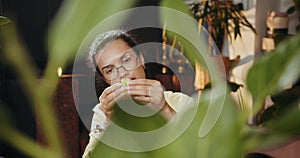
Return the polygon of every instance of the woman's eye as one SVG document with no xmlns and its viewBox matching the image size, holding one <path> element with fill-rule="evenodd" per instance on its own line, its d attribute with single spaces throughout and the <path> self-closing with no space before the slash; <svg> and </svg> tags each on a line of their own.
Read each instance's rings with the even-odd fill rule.
<svg viewBox="0 0 300 158">
<path fill-rule="evenodd" d="M 123 63 L 127 63 L 131 61 L 131 57 L 127 57 L 123 59 Z"/>
<path fill-rule="evenodd" d="M 113 70 L 111 69 L 107 69 L 109 70 L 105 70 L 105 74 L 109 75 L 110 74 L 111 74 Z"/>
</svg>

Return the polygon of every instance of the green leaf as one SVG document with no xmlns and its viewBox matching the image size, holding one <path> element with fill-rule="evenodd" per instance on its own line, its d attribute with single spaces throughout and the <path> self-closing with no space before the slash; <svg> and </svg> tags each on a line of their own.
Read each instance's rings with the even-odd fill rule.
<svg viewBox="0 0 300 158">
<path fill-rule="evenodd" d="M 295 10 L 295 6 L 293 6 L 291 7 L 287 10 L 288 15 L 289 14 L 290 14 L 294 13 L 296 9 Z"/>
<path fill-rule="evenodd" d="M 289 136 L 276 133 L 274 133 L 270 132 L 268 129 L 260 127 L 246 126 L 244 128 L 243 134 L 244 138 L 243 142 L 245 152 L 246 151 L 253 151 L 257 150 L 270 149 L 270 147 L 275 147 L 287 141 L 290 137 Z"/>
<path fill-rule="evenodd" d="M 161 1 L 160 5 L 161 7 L 165 7 L 169 8 L 174 9 L 181 12 L 182 13 L 186 14 L 191 17 L 192 17 L 192 15 L 188 8 L 184 3 L 183 1 L 176 1 L 164 0 L 162 1 Z"/>
<path fill-rule="evenodd" d="M 289 110 L 287 110 L 283 116 L 276 120 L 276 122 L 272 122 L 268 125 L 266 127 L 267 129 L 272 130 L 273 133 L 275 133 L 290 136 L 299 136 L 300 134 L 300 114 L 300 110 L 298 109 L 292 108 Z M 298 100 L 298 104 L 300 103 Z"/>
<path fill-rule="evenodd" d="M 289 140 L 298 137 L 300 133 L 300 128 L 299 130 L 300 122 L 299 123 L 300 115 L 300 110 L 292 108 L 293 109 L 287 110 L 285 114 L 279 117 L 275 118 L 276 119 L 267 123 L 262 127 L 248 127 L 247 130 L 246 134 L 246 138 L 244 141 L 246 148 L 251 148 L 246 150 L 251 150 L 267 148 L 278 146 L 279 144 L 286 143 L 288 139 Z"/>
<path fill-rule="evenodd" d="M 108 1 L 102 0 L 92 0 L 88 1 L 82 0 L 65 0 L 59 10 L 55 19 L 51 25 L 49 32 L 49 36 L 48 41 L 50 53 L 49 56 L 51 62 L 57 63 L 57 65 L 63 65 L 67 61 L 74 57 L 81 43 L 88 33 L 99 23 L 110 16 L 123 10 L 128 9 L 135 4 L 136 0 L 129 0 L 125 1 L 113 0 Z M 116 20 L 114 27 L 118 26 L 127 18 L 125 17 L 121 20 Z M 106 26 L 112 28 L 114 26 Z"/>
<path fill-rule="evenodd" d="M 223 109 L 221 114 L 218 120 L 211 131 L 205 137 L 201 137 L 197 141 L 197 148 L 195 152 L 199 155 L 190 157 L 240 157 L 242 154 L 242 143 L 240 137 L 238 136 L 240 132 L 242 126 L 242 119 L 240 114 L 236 111 L 235 106 L 232 101 L 228 94 L 225 94 L 226 99 L 225 100 Z M 209 91 L 206 91 L 201 97 L 198 113 L 199 115 L 196 116 L 195 122 L 201 122 L 205 121 L 203 116 L 212 108 L 215 107 L 222 102 L 222 97 L 216 97 L 215 96 L 213 100 Z M 223 146 L 225 145 L 217 142 L 226 142 L 227 145 Z M 218 114 L 213 114 L 209 117 L 214 117 Z M 195 130 L 193 124 L 190 130 Z M 193 142 L 191 138 L 190 138 L 189 142 Z M 223 92 L 215 92 L 221 94 Z M 221 150 L 213 150 L 217 148 Z"/>
<path fill-rule="evenodd" d="M 4 107 L 6 106 L 0 103 L 0 120 L 1 128 L 5 128 L 12 125 L 13 118 L 12 120 L 11 116 L 12 116 L 10 112 L 7 108 Z M 1 138 L 1 129 L 0 131 L 0 140 Z"/>
<path fill-rule="evenodd" d="M 12 22 L 9 18 L 1 16 L 0 17 L 0 26 L 3 25 L 10 23 L 12 23 Z"/>
<path fill-rule="evenodd" d="M 243 156 L 243 146 L 240 137 L 239 137 L 242 126 L 242 120 L 243 120 L 237 111 L 233 102 L 227 94 L 224 101 L 221 96 L 217 98 L 211 98 L 212 92 L 215 92 L 219 94 L 223 94 L 223 90 L 219 91 L 204 91 L 203 96 L 199 105 L 186 111 L 180 118 L 178 123 L 186 124 L 187 122 L 183 119 L 194 115 L 196 110 L 197 112 L 191 124 L 184 133 L 173 142 L 162 148 L 155 150 L 144 152 L 131 152 L 118 150 L 108 146 L 101 142 L 99 142 L 95 150 L 91 153 L 91 157 L 96 157 L 101 155 L 103 157 L 112 157 L 125 158 L 129 157 L 144 158 L 149 158 L 153 157 L 162 158 L 167 157 L 178 158 L 187 157 L 185 158 L 204 157 L 230 157 L 237 158 Z M 217 115 L 218 120 L 211 131 L 204 137 L 199 137 L 198 134 L 199 127 L 204 120 L 209 108 L 218 106 L 218 104 L 223 102 L 225 105 L 221 114 Z M 168 133 L 160 133 L 160 136 L 154 141 L 159 142 L 165 141 L 165 138 L 179 130 L 181 130 L 179 127 L 172 130 Z M 139 140 L 132 136 L 132 142 L 136 142 L 139 146 Z M 108 128 L 106 132 L 115 132 L 112 128 Z M 124 141 L 121 136 L 119 141 Z M 136 126 L 144 126 L 142 125 L 136 124 Z M 132 123 L 129 120 L 128 125 Z M 127 135 L 122 135 L 123 137 L 127 137 Z M 226 146 L 225 144 L 219 142 L 226 142 Z"/>
<path fill-rule="evenodd" d="M 181 1 L 162 0 L 160 5 L 162 6 L 160 9 L 161 22 L 162 24 L 166 23 L 167 25 L 167 35 L 174 38 L 175 36 L 180 42 L 181 40 L 183 47 L 184 45 L 185 54 L 188 59 L 192 59 L 189 61 L 193 64 L 195 60 L 197 60 L 201 63 L 204 63 L 202 58 L 201 57 L 200 53 L 205 53 L 204 56 L 208 57 L 208 52 L 201 38 L 199 38 L 199 34 L 197 31 L 198 27 L 197 25 L 198 23 L 192 16 L 186 5 Z M 202 52 L 197 53 L 196 46 L 200 47 L 202 51 Z M 183 22 L 177 19 L 182 19 L 186 22 Z M 179 13 L 175 15 L 174 16 L 174 12 Z M 206 64 L 201 64 L 204 65 Z"/>
<path fill-rule="evenodd" d="M 18 150 L 27 155 L 31 157 L 40 157 L 42 154 L 44 158 L 51 158 L 55 157 L 58 158 L 62 158 L 62 155 L 55 151 L 43 146 L 40 146 L 35 140 L 30 138 L 23 133 L 20 132 L 16 129 L 9 126 L 5 126 L 7 127 L 1 127 L 0 135 L 0 139 L 16 148 Z"/>
<path fill-rule="evenodd" d="M 42 123 L 41 122 L 41 127 L 44 133 L 45 139 L 48 143 L 50 149 L 58 153 L 59 157 L 63 155 L 61 142 L 59 138 L 58 129 L 56 122 L 56 118 L 52 109 L 52 103 L 51 101 L 52 97 L 52 93 L 57 85 L 50 81 L 43 82 L 39 82 L 38 72 L 36 67 L 33 63 L 32 58 L 28 54 L 26 48 L 18 36 L 16 29 L 14 25 L 8 25 L 3 27 L 3 44 L 4 52 L 3 56 L 15 70 L 16 74 L 22 83 L 22 85 L 26 92 L 27 96 L 31 102 L 32 107 L 31 107 L 33 111 L 38 112 L 36 114 Z M 11 145 L 20 145 L 11 140 L 10 143 L 14 143 Z M 55 73 L 50 74 L 57 77 Z"/>
<path fill-rule="evenodd" d="M 299 45 L 300 41 L 300 35 L 298 34 L 283 42 L 279 44 L 277 48 L 273 51 L 259 58 L 254 64 L 249 71 L 247 78 L 247 84 L 249 89 L 253 96 L 255 101 L 255 106 L 263 103 L 264 98 L 268 95 L 277 93 L 281 91 L 289 85 L 294 83 L 299 77 L 300 73 L 300 52 L 299 54 L 300 49 Z"/>
</svg>

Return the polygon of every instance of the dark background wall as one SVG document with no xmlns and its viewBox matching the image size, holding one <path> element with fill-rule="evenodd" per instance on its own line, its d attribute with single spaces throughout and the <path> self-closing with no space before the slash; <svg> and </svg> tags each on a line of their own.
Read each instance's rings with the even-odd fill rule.
<svg viewBox="0 0 300 158">
<path fill-rule="evenodd" d="M 39 70 L 41 75 L 47 63 L 47 55 L 48 53 L 46 49 L 45 40 L 48 27 L 49 24 L 53 18 L 62 1 L 63 0 L 28 0 L 24 1 L 18 0 L 0 0 L 0 8 L 1 14 L 10 18 L 16 25 L 21 38 L 26 45 L 32 58 Z M 2 60 L 4 59 L 0 57 L 0 98 L 1 106 L 4 106 L 13 114 L 14 124 L 16 128 L 32 138 L 36 140 L 36 123 L 34 114 L 30 107 L 31 106 L 24 91 L 22 90 L 21 81 L 14 73 L 12 69 Z M 0 157 L 16 157 L 21 158 L 26 156 L 0 141 Z M 160 30 L 152 30 L 156 33 L 142 30 L 137 30 L 137 34 L 140 34 L 142 38 L 139 39 L 140 42 L 155 41 L 160 41 Z M 158 5 L 158 0 L 143 0 L 138 3 L 137 6 L 154 6 Z M 1 48 L 0 55 L 3 53 Z"/>
<path fill-rule="evenodd" d="M 35 64 L 38 68 L 41 75 L 47 62 L 47 51 L 45 45 L 45 38 L 47 27 L 59 5 L 61 0 L 29 0 L 25 1 L 15 0 L 1 0 L 1 14 L 10 18 L 17 27 L 21 38 L 26 45 Z M 13 114 L 13 118 L 14 126 L 25 134 L 34 139 L 36 138 L 36 127 L 34 114 L 30 107 L 31 106 L 24 91 L 22 90 L 21 81 L 14 73 L 12 69 L 2 59 L 0 63 L 0 100 L 5 107 Z M 16 157 L 21 158 L 26 156 L 7 145 L 0 143 L 0 157 Z"/>
</svg>

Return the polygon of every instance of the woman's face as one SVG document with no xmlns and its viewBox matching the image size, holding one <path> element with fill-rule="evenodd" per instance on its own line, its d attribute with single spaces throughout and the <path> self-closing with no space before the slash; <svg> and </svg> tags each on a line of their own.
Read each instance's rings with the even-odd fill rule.
<svg viewBox="0 0 300 158">
<path fill-rule="evenodd" d="M 106 82 L 111 85 L 119 82 L 124 78 L 138 79 L 139 78 L 145 78 L 145 72 L 143 67 L 144 61 L 144 59 L 142 55 L 137 55 L 134 51 L 124 40 L 120 39 L 116 39 L 105 47 L 104 50 L 100 50 L 95 57 L 95 59 L 98 64 L 98 68 L 104 77 Z"/>
</svg>

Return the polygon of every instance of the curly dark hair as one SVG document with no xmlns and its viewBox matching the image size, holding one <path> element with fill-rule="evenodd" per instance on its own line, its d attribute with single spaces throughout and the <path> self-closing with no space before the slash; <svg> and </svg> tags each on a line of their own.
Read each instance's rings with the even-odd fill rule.
<svg viewBox="0 0 300 158">
<path fill-rule="evenodd" d="M 97 63 L 95 60 L 95 55 L 103 50 L 109 44 L 114 41 L 118 39 L 122 39 L 123 40 L 138 54 L 139 52 L 135 46 L 138 44 L 135 41 L 127 31 L 121 30 L 112 30 L 107 32 L 106 32 L 97 36 L 91 45 L 86 59 L 87 66 L 92 69 L 95 74 L 95 86 L 97 97 L 101 97 L 100 96 L 104 90 L 106 88 L 110 85 L 103 80 L 103 76 L 102 74 L 98 68 Z"/>
<path fill-rule="evenodd" d="M 108 44 L 115 40 L 120 39 L 124 40 L 131 48 L 133 48 L 136 53 L 138 53 L 138 52 L 135 47 L 137 44 L 134 39 L 133 39 L 129 33 L 123 30 L 112 30 L 107 32 L 106 32 L 97 36 L 92 44 L 91 44 L 87 58 L 87 63 L 88 67 L 92 69 L 94 72 L 98 71 L 97 68 L 97 64 L 95 60 L 95 55 L 105 48 Z M 99 73 L 101 74 L 100 71 Z"/>
</svg>

